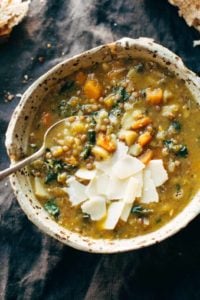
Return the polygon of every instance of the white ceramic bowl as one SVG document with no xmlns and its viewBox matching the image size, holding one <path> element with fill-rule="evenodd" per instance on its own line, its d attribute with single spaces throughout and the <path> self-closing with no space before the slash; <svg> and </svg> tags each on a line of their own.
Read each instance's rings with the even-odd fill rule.
<svg viewBox="0 0 200 300">
<path fill-rule="evenodd" d="M 113 43 L 98 47 L 66 60 L 57 65 L 42 76 L 30 86 L 23 96 L 19 104 L 13 113 L 6 135 L 6 146 L 12 165 L 26 150 L 30 126 L 38 107 L 50 90 L 56 88 L 65 77 L 80 68 L 91 66 L 96 62 L 100 62 L 112 59 L 113 53 L 120 57 L 143 57 L 159 63 L 175 73 L 177 77 L 182 78 L 198 103 L 200 100 L 200 79 L 192 72 L 187 69 L 179 57 L 167 49 L 155 43 L 151 39 L 143 38 L 136 39 L 124 38 Z M 136 249 L 157 243 L 174 234 L 189 223 L 200 211 L 200 192 L 197 193 L 184 210 L 164 226 L 154 232 L 133 238 L 125 239 L 113 239 L 115 240 L 100 239 L 96 240 L 89 237 L 85 237 L 64 228 L 51 219 L 47 213 L 42 207 L 33 194 L 31 187 L 27 169 L 26 168 L 9 177 L 16 196 L 21 207 L 31 221 L 36 225 L 44 232 L 57 239 L 63 243 L 84 251 L 99 253 L 110 253 L 127 251 Z"/>
</svg>

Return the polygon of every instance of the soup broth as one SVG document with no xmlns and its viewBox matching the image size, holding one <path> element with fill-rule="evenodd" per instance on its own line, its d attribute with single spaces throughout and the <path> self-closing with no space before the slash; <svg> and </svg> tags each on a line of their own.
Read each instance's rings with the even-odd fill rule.
<svg viewBox="0 0 200 300">
<path fill-rule="evenodd" d="M 57 121 L 67 117 L 66 124 L 56 130 L 44 156 L 30 165 L 30 171 L 32 175 L 32 186 L 37 198 L 54 220 L 64 227 L 87 236 L 95 238 L 130 238 L 156 230 L 172 219 L 184 208 L 199 189 L 200 169 L 200 135 L 199 131 L 200 125 L 199 108 L 185 84 L 166 68 L 162 67 L 154 62 L 136 59 L 116 59 L 109 62 L 98 63 L 90 68 L 80 70 L 69 76 L 59 90 L 51 93 L 43 102 L 39 108 L 32 125 L 29 141 L 29 154 L 33 153 L 42 145 L 44 134 L 48 128 Z M 94 216 L 88 212 L 95 207 L 87 208 L 86 203 L 89 197 L 76 202 L 71 200 L 70 185 L 73 179 L 79 188 L 87 187 L 92 179 L 76 177 L 78 170 L 88 170 L 91 177 L 91 171 L 96 171 L 98 163 L 106 162 L 114 156 L 118 148 L 122 144 L 126 146 L 128 159 L 135 158 L 143 164 L 143 171 L 149 168 L 150 162 L 163 164 L 166 176 L 164 183 L 154 187 L 154 196 L 150 197 L 147 191 L 141 188 L 141 195 L 137 194 L 129 204 L 130 210 L 127 220 L 119 218 L 113 229 L 104 226 L 110 206 L 113 202 L 117 203 L 118 199 L 110 199 L 106 194 L 107 183 L 101 186 L 102 192 L 98 190 L 99 199 L 94 200 L 104 206 L 104 215 L 101 207 L 102 217 L 96 211 Z M 106 176 L 112 181 L 112 176 L 126 176 L 117 174 L 115 167 L 115 175 L 112 170 L 107 170 Z M 132 182 L 138 184 L 136 180 Z"/>
</svg>

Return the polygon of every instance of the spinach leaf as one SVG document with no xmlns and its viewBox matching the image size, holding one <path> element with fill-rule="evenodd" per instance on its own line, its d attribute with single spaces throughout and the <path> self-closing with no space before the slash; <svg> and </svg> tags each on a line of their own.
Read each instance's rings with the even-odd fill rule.
<svg viewBox="0 0 200 300">
<path fill-rule="evenodd" d="M 176 192 L 180 192 L 181 188 L 181 186 L 178 182 L 175 186 Z"/>
<path fill-rule="evenodd" d="M 156 224 L 159 224 L 162 220 L 161 216 L 160 218 L 159 216 L 155 221 Z"/>
<path fill-rule="evenodd" d="M 137 73 L 141 73 L 144 72 L 144 64 L 140 63 L 138 65 L 134 66 L 134 70 L 135 69 Z"/>
<path fill-rule="evenodd" d="M 189 154 L 188 151 L 187 147 L 184 145 L 182 145 L 180 149 L 176 152 L 176 155 L 180 157 L 186 158 L 188 155 Z"/>
<path fill-rule="evenodd" d="M 181 130 L 181 125 L 179 121 L 175 120 L 171 122 L 171 125 L 176 132 L 180 132 Z"/>
<path fill-rule="evenodd" d="M 59 92 L 60 93 L 62 94 L 63 93 L 70 90 L 75 86 L 75 82 L 71 80 L 68 80 L 67 82 L 63 84 Z"/>
<path fill-rule="evenodd" d="M 87 143 L 84 148 L 80 155 L 81 158 L 85 160 L 89 157 L 91 153 L 92 145 L 88 143 Z"/>
<path fill-rule="evenodd" d="M 59 114 L 60 116 L 64 118 L 67 117 L 71 116 L 77 113 L 80 108 L 79 105 L 77 105 L 74 107 L 71 106 L 68 102 L 68 100 L 61 100 L 61 101 L 58 106 Z"/>
<path fill-rule="evenodd" d="M 120 97 L 118 100 L 118 102 L 125 102 L 130 98 L 130 94 L 128 93 L 124 87 L 119 87 L 119 90 L 118 88 L 117 93 Z"/>
<path fill-rule="evenodd" d="M 47 184 L 51 182 L 52 181 L 57 179 L 57 175 L 59 174 L 53 172 L 49 172 L 49 174 L 48 172 L 45 178 L 45 183 Z"/>
<path fill-rule="evenodd" d="M 131 213 L 135 214 L 139 217 L 143 217 L 148 215 L 154 211 L 151 209 L 147 209 L 143 207 L 140 205 L 136 205 L 132 207 L 131 212 Z"/>
<path fill-rule="evenodd" d="M 179 144 L 173 144 L 175 143 L 171 140 L 167 140 L 163 141 L 164 144 L 170 152 L 174 153 L 175 155 L 180 157 L 185 158 L 187 157 L 189 153 L 188 152 L 187 146 Z"/>
<path fill-rule="evenodd" d="M 170 150 L 172 149 L 174 144 L 172 140 L 164 140 L 163 143 L 169 151 Z"/>
<path fill-rule="evenodd" d="M 95 130 L 91 129 L 89 129 L 87 135 L 88 140 L 89 144 L 90 144 L 94 145 L 96 141 L 96 134 Z"/>
<path fill-rule="evenodd" d="M 54 217 L 58 217 L 59 213 L 60 215 L 60 210 L 58 206 L 55 204 L 54 199 L 49 199 L 44 205 L 45 210 L 51 215 Z"/>
<path fill-rule="evenodd" d="M 52 181 L 57 179 L 57 176 L 60 172 L 65 171 L 66 171 L 70 172 L 77 168 L 77 166 L 71 165 L 66 163 L 61 160 L 53 159 L 49 159 L 45 161 L 46 174 L 45 181 L 46 184 L 50 183 Z"/>
</svg>

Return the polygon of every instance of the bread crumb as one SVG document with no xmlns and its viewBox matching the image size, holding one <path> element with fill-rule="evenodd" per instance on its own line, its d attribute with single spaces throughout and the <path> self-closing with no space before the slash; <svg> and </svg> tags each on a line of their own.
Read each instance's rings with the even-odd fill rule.
<svg viewBox="0 0 200 300">
<path fill-rule="evenodd" d="M 193 47 L 200 46 L 200 40 L 194 40 L 193 43 Z"/>
</svg>

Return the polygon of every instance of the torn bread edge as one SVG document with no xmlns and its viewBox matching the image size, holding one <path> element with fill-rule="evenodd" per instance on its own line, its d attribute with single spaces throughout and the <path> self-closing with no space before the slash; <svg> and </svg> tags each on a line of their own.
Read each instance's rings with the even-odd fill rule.
<svg viewBox="0 0 200 300">
<path fill-rule="evenodd" d="M 184 18 L 186 22 L 189 26 L 193 26 L 195 28 L 200 32 L 200 1 L 198 0 L 168 0 L 170 4 L 171 4 L 178 7 L 179 9 L 179 15 Z"/>
<path fill-rule="evenodd" d="M 30 0 L 25 1 L 19 0 L 2 0 L 0 3 L 0 37 L 8 36 L 11 32 L 14 26 L 15 26 L 21 22 L 22 20 L 27 14 L 30 2 Z"/>
</svg>

